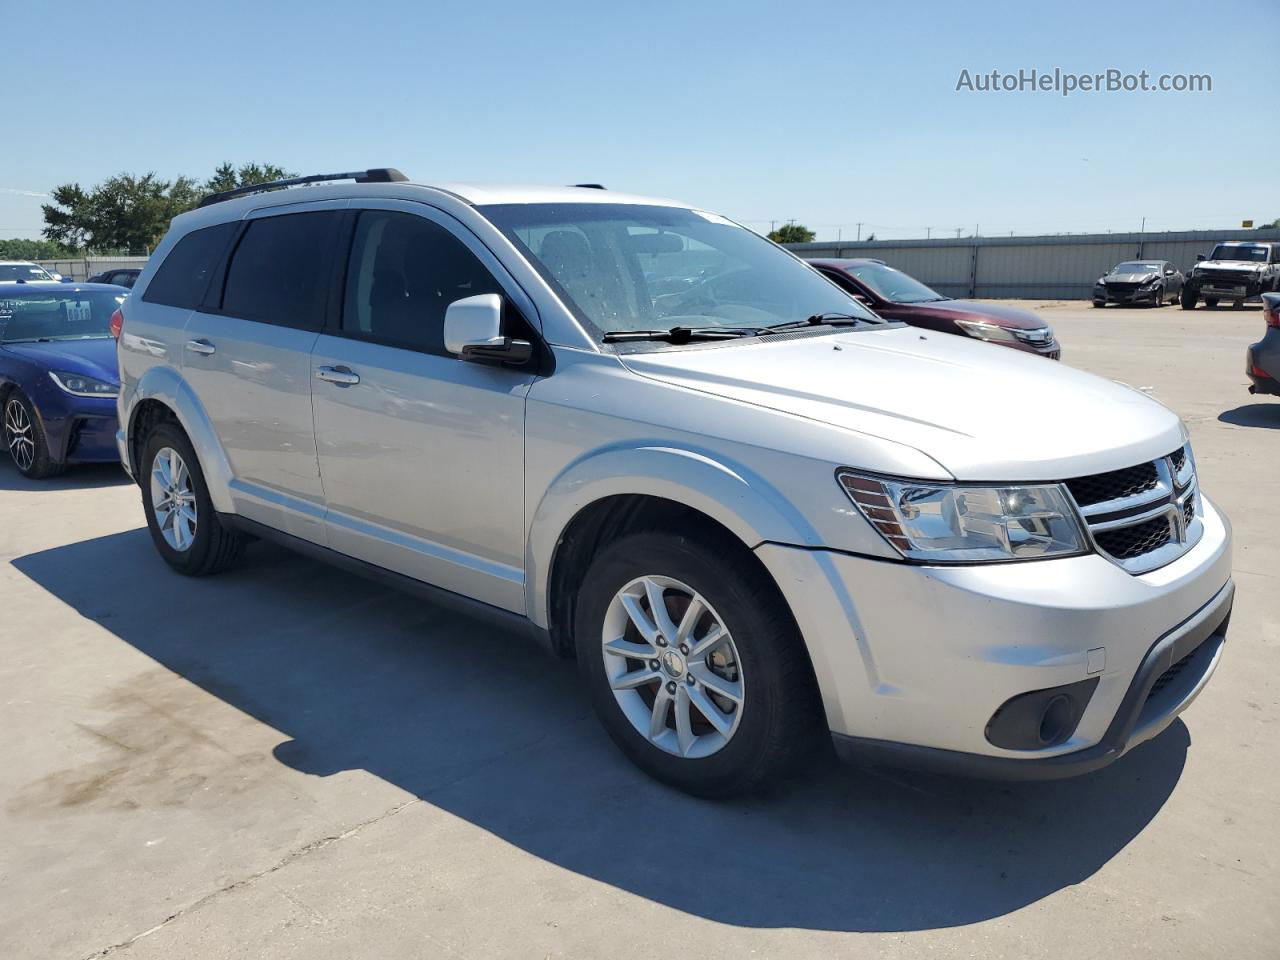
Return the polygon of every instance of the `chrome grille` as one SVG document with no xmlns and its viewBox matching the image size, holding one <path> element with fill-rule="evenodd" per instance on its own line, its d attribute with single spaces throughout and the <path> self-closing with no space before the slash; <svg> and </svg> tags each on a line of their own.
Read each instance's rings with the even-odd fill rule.
<svg viewBox="0 0 1280 960">
<path fill-rule="evenodd" d="M 1012 328 L 1010 332 L 1020 341 L 1036 345 L 1046 345 L 1053 341 L 1052 329 L 1047 327 L 1032 329 L 1026 329 Z"/>
<path fill-rule="evenodd" d="M 1191 548 L 1199 539 L 1203 531 L 1193 457 L 1185 446 L 1160 459 L 1105 473 L 1071 479 L 1064 482 L 1081 512 L 1094 545 L 1098 552 L 1132 574 L 1144 573 L 1171 562 Z"/>
</svg>

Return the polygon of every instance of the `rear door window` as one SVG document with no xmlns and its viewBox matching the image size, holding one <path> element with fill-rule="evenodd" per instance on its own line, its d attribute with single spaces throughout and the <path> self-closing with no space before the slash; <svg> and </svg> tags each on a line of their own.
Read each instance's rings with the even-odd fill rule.
<svg viewBox="0 0 1280 960">
<path fill-rule="evenodd" d="M 249 222 L 228 266 L 221 302 L 221 312 L 241 318 L 290 327 L 319 330 L 322 325 L 329 283 L 331 259 L 340 212 L 318 211 L 265 217 Z"/>
<path fill-rule="evenodd" d="M 212 275 L 239 225 L 235 221 L 193 231 L 181 239 L 168 254 L 148 285 L 142 299 L 148 302 L 188 309 L 195 309 L 202 301 Z M 107 282 L 119 282 L 125 278 L 112 272 Z"/>
</svg>

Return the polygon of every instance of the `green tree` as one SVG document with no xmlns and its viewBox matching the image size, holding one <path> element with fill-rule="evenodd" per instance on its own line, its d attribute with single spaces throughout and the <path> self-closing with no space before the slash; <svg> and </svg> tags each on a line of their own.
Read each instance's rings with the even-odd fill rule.
<svg viewBox="0 0 1280 960">
<path fill-rule="evenodd" d="M 47 240 L 35 240 L 19 238 L 0 239 L 0 260 L 33 260 L 65 258 L 74 255 L 73 250 Z"/>
<path fill-rule="evenodd" d="M 276 165 L 251 163 L 243 165 L 238 168 L 228 162 L 218 166 L 213 175 L 202 185 L 206 192 L 213 193 L 289 178 L 297 175 Z"/>
<path fill-rule="evenodd" d="M 771 241 L 781 244 L 810 242 L 815 239 L 815 233 L 803 225 L 795 223 L 788 223 L 770 232 L 767 236 Z"/>
<path fill-rule="evenodd" d="M 179 177 L 172 181 L 162 180 L 153 172 L 140 176 L 124 173 L 112 177 L 88 191 L 77 183 L 63 184 L 52 190 L 52 203 L 43 205 L 45 224 L 43 235 L 48 241 L 75 249 L 122 250 L 139 253 L 151 250 L 165 233 L 172 218 L 196 206 L 205 193 L 260 183 L 290 175 L 277 165 L 252 163 L 236 168 L 228 163 L 218 167 L 212 176 L 202 183 L 188 177 Z"/>
</svg>

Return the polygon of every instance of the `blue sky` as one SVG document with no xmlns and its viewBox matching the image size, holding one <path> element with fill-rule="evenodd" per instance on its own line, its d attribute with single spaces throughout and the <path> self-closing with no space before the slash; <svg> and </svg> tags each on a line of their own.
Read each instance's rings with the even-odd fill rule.
<svg viewBox="0 0 1280 960">
<path fill-rule="evenodd" d="M 39 235 L 39 194 L 70 180 L 88 186 L 117 171 L 206 176 L 220 161 L 266 161 L 305 173 L 391 164 L 422 181 L 601 182 L 616 189 L 679 198 L 767 229 L 771 220 L 798 219 L 825 237 L 867 235 L 890 237 L 967 233 L 1122 231 L 1138 229 L 1218 228 L 1280 216 L 1278 90 L 1271 52 L 1280 27 L 1280 5 L 1271 0 L 1148 4 L 912 3 L 601 2 L 370 3 L 118 3 L 108 8 L 66 1 L 55 12 L 38 4 L 6 5 L 5 99 L 19 102 L 22 134 L 8 138 L 0 164 L 0 237 Z M 1214 89 L 1205 93 L 956 93 L 959 74 L 1056 68 L 1076 72 L 1210 73 Z"/>
</svg>

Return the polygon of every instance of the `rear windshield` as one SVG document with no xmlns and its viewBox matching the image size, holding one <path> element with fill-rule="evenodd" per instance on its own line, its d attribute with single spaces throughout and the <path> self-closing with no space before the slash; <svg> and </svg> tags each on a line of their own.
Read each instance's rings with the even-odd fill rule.
<svg viewBox="0 0 1280 960">
<path fill-rule="evenodd" d="M 673 327 L 764 326 L 802 320 L 816 314 L 839 313 L 875 321 L 875 316 L 814 270 L 765 239 L 721 217 L 684 208 L 625 204 L 496 204 L 479 208 L 523 253 L 585 326 L 596 333 Z"/>
<path fill-rule="evenodd" d="M 110 336 L 108 325 L 111 315 L 128 294 L 109 291 L 79 291 L 64 288 L 56 291 L 39 292 L 24 290 L 20 295 L 12 287 L 0 289 L 0 343 L 102 338 Z"/>
<path fill-rule="evenodd" d="M 1229 245 L 1220 244 L 1214 248 L 1210 259 L 1216 261 L 1223 260 L 1248 261 L 1266 263 L 1269 248 L 1262 246 Z"/>
</svg>

